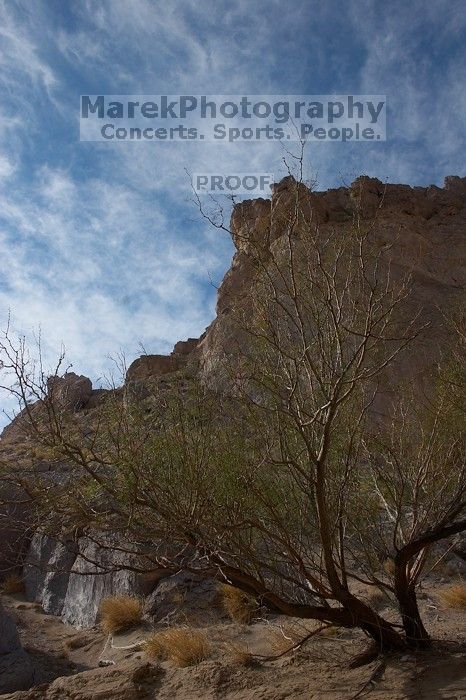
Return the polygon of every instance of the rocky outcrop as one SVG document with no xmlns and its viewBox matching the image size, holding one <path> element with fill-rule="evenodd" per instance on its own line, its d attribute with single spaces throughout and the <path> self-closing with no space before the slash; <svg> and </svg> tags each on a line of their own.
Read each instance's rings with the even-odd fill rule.
<svg viewBox="0 0 466 700">
<path fill-rule="evenodd" d="M 26 652 L 22 648 L 16 626 L 12 618 L 5 610 L 0 600 L 0 694 L 12 692 L 29 688 L 34 683 L 34 670 L 33 665 Z"/>
<path fill-rule="evenodd" d="M 191 572 L 181 571 L 173 575 L 165 577 L 159 582 L 155 589 L 145 600 L 144 613 L 155 622 L 165 621 L 176 622 L 179 617 L 183 617 L 186 613 L 195 614 L 202 619 L 215 617 L 218 594 L 218 583 L 212 580 L 202 578 Z"/>
<path fill-rule="evenodd" d="M 38 532 L 32 538 L 24 569 L 25 593 L 28 600 L 40 603 L 45 612 L 59 616 L 66 622 L 78 628 L 90 627 L 96 623 L 101 600 L 105 597 L 118 594 L 141 593 L 146 585 L 134 572 L 122 568 L 124 563 L 127 567 L 131 564 L 129 555 L 118 550 L 116 542 L 109 542 L 106 548 L 89 539 L 81 538 L 78 542 L 60 543 Z"/>
<path fill-rule="evenodd" d="M 47 399 L 52 400 L 57 409 L 75 412 L 83 409 L 97 406 L 109 392 L 103 389 L 92 390 L 92 380 L 82 375 L 78 375 L 72 372 L 68 372 L 61 376 L 55 375 L 48 377 L 46 385 Z M 38 401 L 30 404 L 16 415 L 9 425 L 4 428 L 0 435 L 2 443 L 17 442 L 22 439 L 28 438 L 28 429 L 30 425 L 30 415 L 37 421 L 43 410 L 43 401 Z"/>
<path fill-rule="evenodd" d="M 173 356 L 157 355 L 143 355 L 132 363 L 128 369 L 126 375 L 126 382 L 146 379 L 167 374 L 176 371 L 182 367 L 184 363 L 182 359 Z"/>
<path fill-rule="evenodd" d="M 446 177 L 444 187 L 412 187 L 408 185 L 384 183 L 377 179 L 361 175 L 351 185 L 322 192 L 312 191 L 289 176 L 273 186 L 271 200 L 259 199 L 241 202 L 234 207 L 231 219 L 231 233 L 236 250 L 231 266 L 227 272 L 218 291 L 216 318 L 198 341 L 191 339 L 177 343 L 171 356 L 149 355 L 137 359 L 128 369 L 126 382 L 166 375 L 183 367 L 187 358 L 194 357 L 200 362 L 200 375 L 206 384 L 221 389 L 225 387 L 225 366 L 240 353 L 245 344 L 240 330 L 232 321 L 233 311 L 243 305 L 247 309 L 253 296 L 257 269 L 255 259 L 259 253 L 263 265 L 272 250 L 277 251 L 285 242 L 284 235 L 292 224 L 297 232 L 301 226 L 317 226 L 324 232 L 329 228 L 340 231 L 343 237 L 357 221 L 374 223 L 374 233 L 382 245 L 391 244 L 394 265 L 404 269 L 414 266 L 414 301 L 423 307 L 426 319 L 436 331 L 443 311 L 458 305 L 465 285 L 466 230 L 466 179 L 454 176 Z M 419 351 L 420 366 L 435 360 L 435 350 L 426 343 Z"/>
<path fill-rule="evenodd" d="M 47 389 L 48 395 L 60 409 L 68 411 L 75 411 L 84 407 L 92 396 L 92 383 L 90 379 L 84 376 L 79 376 L 72 372 L 59 376 L 52 376 L 47 379 Z"/>
<path fill-rule="evenodd" d="M 196 349 L 199 343 L 199 338 L 189 338 L 185 341 L 178 341 L 175 345 L 173 350 L 172 355 L 177 356 L 184 356 L 192 354 Z"/>
<path fill-rule="evenodd" d="M 427 336 L 417 352 L 418 370 L 434 362 L 443 346 L 441 327 L 444 311 L 453 309 L 461 303 L 465 287 L 466 235 L 466 178 L 446 177 L 444 188 L 433 186 L 427 188 L 385 183 L 364 176 L 356 179 L 351 186 L 315 193 L 289 176 L 272 187 L 272 200 L 259 199 L 240 203 L 234 208 L 231 221 L 231 231 L 236 250 L 230 270 L 226 274 L 218 292 L 216 318 L 207 330 L 198 347 L 202 378 L 210 386 L 225 389 L 226 376 L 235 372 L 235 361 L 244 349 L 245 340 L 233 319 L 235 311 L 242 308 L 247 312 L 253 298 L 257 269 L 255 259 L 260 255 L 261 265 L 267 265 L 267 258 L 273 250 L 275 255 L 286 242 L 285 234 L 292 225 L 297 234 L 301 226 L 318 226 L 320 231 L 338 231 L 344 237 L 357 222 L 368 222 L 381 246 L 391 245 L 392 266 L 402 271 L 413 268 L 413 303 L 420 307 L 423 317 L 440 339 L 434 346 Z"/>
<path fill-rule="evenodd" d="M 43 684 L 29 691 L 6 696 L 4 700 L 96 700 L 135 700 L 154 697 L 157 682 L 163 673 L 161 669 L 147 662 L 136 660 L 127 660 L 115 666 L 93 669 L 71 676 L 58 678 L 48 685 Z"/>
<path fill-rule="evenodd" d="M 177 371 L 186 366 L 190 359 L 195 356 L 195 352 L 199 344 L 199 339 L 193 338 L 189 338 L 184 341 L 178 341 L 170 355 L 162 355 L 158 354 L 144 355 L 136 359 L 129 367 L 126 374 L 126 384 L 139 381 L 163 376 Z"/>
</svg>

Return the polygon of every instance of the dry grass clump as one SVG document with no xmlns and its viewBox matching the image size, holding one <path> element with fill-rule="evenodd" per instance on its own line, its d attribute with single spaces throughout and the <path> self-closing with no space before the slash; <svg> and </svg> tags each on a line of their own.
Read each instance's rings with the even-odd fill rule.
<svg viewBox="0 0 466 700">
<path fill-rule="evenodd" d="M 63 644 L 66 650 L 76 650 L 84 647 L 91 643 L 92 643 L 93 639 L 91 635 L 84 633 L 79 633 L 65 640 Z"/>
<path fill-rule="evenodd" d="M 373 608 L 377 610 L 383 608 L 387 605 L 388 601 L 386 596 L 380 589 L 373 587 L 368 587 L 365 596 L 368 602 Z"/>
<path fill-rule="evenodd" d="M 185 601 L 186 595 L 184 592 L 178 591 L 174 591 L 172 595 L 171 594 L 170 602 L 174 605 L 179 605 L 179 606 L 183 605 Z"/>
<path fill-rule="evenodd" d="M 391 558 L 387 558 L 383 563 L 383 569 L 387 575 L 392 576 L 394 576 L 395 572 L 395 563 L 393 559 Z"/>
<path fill-rule="evenodd" d="M 270 626 L 267 640 L 273 653 L 277 655 L 281 655 L 291 650 L 300 643 L 305 636 L 310 632 L 304 625 L 298 623 L 294 624 L 281 625 L 277 627 Z"/>
<path fill-rule="evenodd" d="M 254 656 L 249 650 L 248 648 L 240 644 L 230 642 L 225 645 L 230 657 L 235 664 L 245 667 L 249 667 L 255 665 L 256 663 Z"/>
<path fill-rule="evenodd" d="M 319 636 L 328 637 L 332 637 L 337 635 L 340 633 L 341 629 L 340 627 L 333 625 L 329 625 L 324 627 L 323 628 L 319 633 Z"/>
<path fill-rule="evenodd" d="M 251 624 L 259 609 L 259 606 L 256 599 L 246 593 L 235 587 L 227 584 L 222 584 L 220 587 L 221 602 L 225 611 L 233 621 L 243 624 Z"/>
<path fill-rule="evenodd" d="M 13 573 L 7 576 L 2 583 L 2 592 L 7 595 L 10 594 L 23 593 L 25 589 L 24 581 L 19 574 Z"/>
<path fill-rule="evenodd" d="M 138 625 L 142 622 L 142 604 L 138 597 L 121 595 L 104 598 L 100 605 L 101 623 L 103 630 L 107 633 L 118 633 Z"/>
<path fill-rule="evenodd" d="M 461 582 L 445 585 L 437 591 L 437 596 L 442 604 L 446 607 L 461 609 L 466 609 L 466 582 L 460 581 Z"/>
<path fill-rule="evenodd" d="M 145 652 L 148 658 L 165 660 L 169 661 L 178 667 L 185 667 L 195 665 L 209 656 L 210 652 L 210 646 L 204 634 L 198 630 L 183 628 L 173 628 L 159 632 L 148 639 L 145 644 Z"/>
</svg>

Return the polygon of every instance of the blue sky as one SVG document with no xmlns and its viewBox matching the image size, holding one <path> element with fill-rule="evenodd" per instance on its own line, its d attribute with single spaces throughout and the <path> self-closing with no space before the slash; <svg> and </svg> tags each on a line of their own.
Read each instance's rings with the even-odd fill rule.
<svg viewBox="0 0 466 700">
<path fill-rule="evenodd" d="M 29 334 L 41 327 L 44 350 L 51 362 L 63 341 L 75 370 L 97 380 L 110 366 L 109 356 L 123 350 L 129 362 L 140 353 L 140 341 L 148 352 L 168 352 L 176 340 L 199 335 L 214 317 L 215 290 L 230 262 L 233 247 L 227 236 L 208 228 L 190 202 L 185 167 L 191 170 L 263 171 L 282 176 L 281 151 L 277 144 L 145 143 L 84 143 L 79 141 L 79 94 L 387 94 L 387 143 L 370 144 L 319 143 L 306 153 L 320 190 L 347 183 L 362 173 L 412 185 L 441 184 L 447 174 L 465 175 L 466 107 L 466 6 L 463 0 L 409 1 L 358 0 L 343 2 L 304 0 L 176 0 L 4 0 L 0 2 L 0 247 L 0 321 L 11 311 L 14 328 Z"/>
</svg>

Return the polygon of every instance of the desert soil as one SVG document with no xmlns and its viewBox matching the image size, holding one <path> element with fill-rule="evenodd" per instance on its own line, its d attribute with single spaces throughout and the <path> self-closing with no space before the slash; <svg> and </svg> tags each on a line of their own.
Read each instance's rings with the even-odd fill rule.
<svg viewBox="0 0 466 700">
<path fill-rule="evenodd" d="M 464 633 L 466 629 L 464 611 L 442 607 L 436 595 L 436 587 L 443 582 L 437 579 L 421 592 L 420 603 L 428 629 L 435 639 L 435 651 L 386 657 L 361 668 L 349 670 L 347 662 L 367 646 L 367 641 L 358 633 L 344 630 L 315 636 L 300 649 L 271 660 L 263 658 L 249 666 L 242 663 L 237 649 L 261 656 L 277 655 L 312 628 L 312 624 L 281 618 L 260 620 L 249 626 L 240 625 L 220 618 L 213 624 L 181 611 L 178 622 L 200 626 L 210 642 L 212 652 L 209 658 L 195 666 L 175 669 L 168 663 L 148 662 L 140 644 L 154 630 L 147 625 L 109 638 L 98 627 L 80 631 L 63 624 L 58 618 L 44 614 L 39 605 L 26 602 L 21 595 L 4 596 L 3 601 L 15 618 L 23 644 L 35 661 L 37 686 L 31 690 L 0 696 L 5 700 L 130 700 L 138 698 L 172 700 L 324 700 L 346 700 L 368 697 L 372 700 L 401 700 L 407 698 L 429 700 L 464 700 L 466 693 Z"/>
</svg>

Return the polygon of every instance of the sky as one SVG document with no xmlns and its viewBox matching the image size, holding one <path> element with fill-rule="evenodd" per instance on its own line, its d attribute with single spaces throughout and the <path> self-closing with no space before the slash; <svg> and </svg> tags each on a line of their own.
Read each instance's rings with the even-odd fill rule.
<svg viewBox="0 0 466 700">
<path fill-rule="evenodd" d="M 364 173 L 389 182 L 441 186 L 446 175 L 466 175 L 466 5 L 464 0 L 391 0 L 279 0 L 0 0 L 0 328 L 11 313 L 11 328 L 32 338 L 40 331 L 44 355 L 51 368 L 63 344 L 75 372 L 89 376 L 97 387 L 111 370 L 113 357 L 122 352 L 128 363 L 143 352 L 168 354 L 176 341 L 201 334 L 214 317 L 216 289 L 229 265 L 234 249 L 228 235 L 208 226 L 192 203 L 186 171 L 272 172 L 278 181 L 285 174 L 280 146 L 275 143 L 104 143 L 79 141 L 79 95 L 84 94 L 143 95 L 184 94 L 262 95 L 387 94 L 387 141 L 374 143 L 319 143 L 306 150 L 306 163 L 321 189 L 342 186 Z"/>
</svg>

